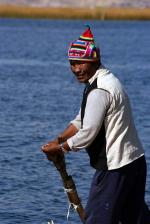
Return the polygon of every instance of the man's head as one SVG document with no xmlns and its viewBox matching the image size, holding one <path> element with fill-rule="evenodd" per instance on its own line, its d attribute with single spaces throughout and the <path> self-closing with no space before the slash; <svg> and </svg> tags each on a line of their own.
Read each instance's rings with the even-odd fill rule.
<svg viewBox="0 0 150 224">
<path fill-rule="evenodd" d="M 71 65 L 71 69 L 72 71 L 76 76 L 79 81 L 79 82 L 84 83 L 88 82 L 89 79 L 93 76 L 100 65 L 101 64 L 100 59 L 100 50 L 95 45 L 93 35 L 90 29 L 90 27 L 88 27 L 84 33 L 80 36 L 78 40 L 73 41 L 70 46 L 68 52 L 68 57 Z"/>
<path fill-rule="evenodd" d="M 84 61 L 74 60 L 70 60 L 71 69 L 74 74 L 80 83 L 87 83 L 90 78 L 94 75 L 96 71 L 99 67 L 100 66 L 99 63 L 96 63 Z"/>
</svg>

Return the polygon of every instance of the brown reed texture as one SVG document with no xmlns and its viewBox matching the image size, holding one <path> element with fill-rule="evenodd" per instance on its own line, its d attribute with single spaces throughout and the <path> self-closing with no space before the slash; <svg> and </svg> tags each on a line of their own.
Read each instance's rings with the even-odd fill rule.
<svg viewBox="0 0 150 224">
<path fill-rule="evenodd" d="M 65 7 L 59 8 L 48 8 L 28 7 L 24 6 L 4 5 L 0 5 L 0 17 L 9 18 L 37 18 L 58 19 L 89 19 L 110 20 L 150 20 L 150 8 L 106 8 L 102 7 L 90 8 L 63 8 Z"/>
</svg>

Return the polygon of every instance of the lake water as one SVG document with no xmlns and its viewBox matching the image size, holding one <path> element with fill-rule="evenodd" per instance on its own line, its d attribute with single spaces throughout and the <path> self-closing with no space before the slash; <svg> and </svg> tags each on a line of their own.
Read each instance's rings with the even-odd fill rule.
<svg viewBox="0 0 150 224">
<path fill-rule="evenodd" d="M 149 127 L 150 93 L 149 89 L 150 83 L 150 48 L 149 44 L 150 30 L 150 22 L 126 21 L 101 21 L 43 20 L 11 19 L 0 19 L 0 149 L 0 224 L 44 224 L 50 219 L 54 220 L 56 224 L 65 224 L 68 203 L 62 187 L 60 177 L 54 166 L 47 160 L 44 154 L 40 152 L 41 145 L 53 138 L 61 131 L 65 128 L 68 123 L 77 113 L 80 105 L 83 86 L 79 84 L 71 73 L 67 59 L 67 51 L 69 43 L 80 35 L 85 29 L 84 24 L 90 24 L 97 43 L 101 47 L 102 60 L 103 64 L 114 72 L 123 83 L 130 97 L 137 129 L 145 150 L 148 169 L 146 191 L 146 201 L 150 207 L 150 148 Z M 89 161 L 85 152 L 82 151 L 77 153 L 71 153 L 66 156 L 68 170 L 75 180 L 84 207 L 86 203 L 91 179 L 94 171 L 89 165 Z M 71 212 L 70 223 L 76 224 L 80 222 L 78 216 L 75 212 Z"/>
</svg>

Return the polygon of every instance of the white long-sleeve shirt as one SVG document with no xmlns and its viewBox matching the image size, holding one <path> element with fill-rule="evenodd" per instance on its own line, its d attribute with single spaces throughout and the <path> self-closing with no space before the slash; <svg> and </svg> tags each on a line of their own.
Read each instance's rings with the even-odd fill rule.
<svg viewBox="0 0 150 224">
<path fill-rule="evenodd" d="M 90 85 L 97 78 L 97 88 L 92 90 L 88 95 L 85 110 L 83 121 L 83 125 L 81 129 L 81 111 L 77 116 L 71 123 L 75 125 L 79 131 L 72 137 L 67 140 L 67 142 L 70 148 L 75 151 L 86 148 L 92 143 L 100 129 L 103 122 L 105 127 L 106 149 L 107 165 L 109 170 L 119 168 L 128 164 L 135 160 L 144 155 L 144 151 L 140 141 L 138 137 L 137 133 L 132 116 L 130 104 L 128 97 L 123 87 L 118 79 L 108 70 L 104 67 L 102 65 L 98 71 L 95 74 L 89 81 Z"/>
</svg>

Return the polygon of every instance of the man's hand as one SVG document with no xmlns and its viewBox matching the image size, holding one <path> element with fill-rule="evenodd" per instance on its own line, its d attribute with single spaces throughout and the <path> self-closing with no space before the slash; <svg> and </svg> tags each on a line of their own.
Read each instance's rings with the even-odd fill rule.
<svg viewBox="0 0 150 224">
<path fill-rule="evenodd" d="M 56 141 L 52 141 L 42 146 L 42 150 L 43 152 L 52 156 L 56 156 L 57 154 L 61 153 L 60 147 L 58 142 Z"/>
</svg>

